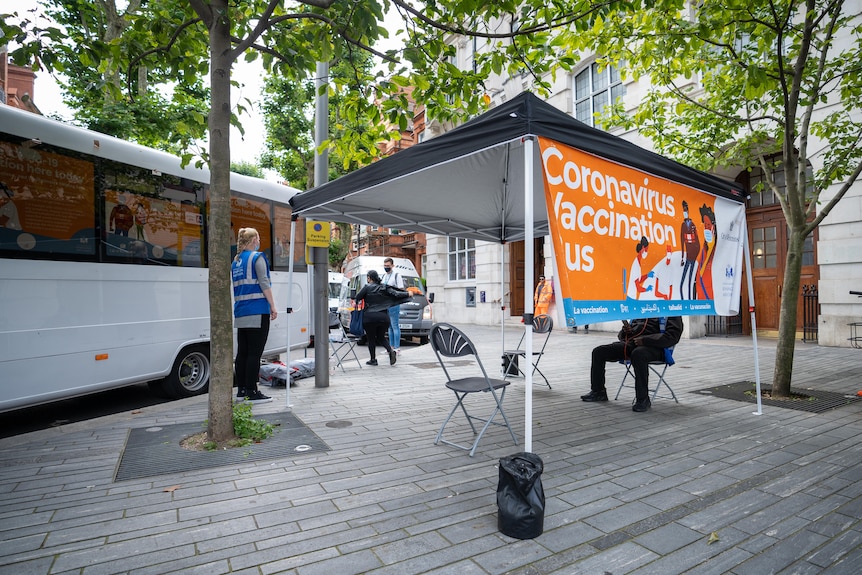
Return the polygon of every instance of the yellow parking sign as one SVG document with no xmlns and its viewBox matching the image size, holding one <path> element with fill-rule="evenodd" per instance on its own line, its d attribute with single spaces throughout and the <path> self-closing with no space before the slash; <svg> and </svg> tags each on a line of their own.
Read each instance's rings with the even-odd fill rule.
<svg viewBox="0 0 862 575">
<path fill-rule="evenodd" d="M 328 247 L 330 243 L 330 222 L 310 221 L 306 221 L 306 245 L 309 247 Z"/>
</svg>

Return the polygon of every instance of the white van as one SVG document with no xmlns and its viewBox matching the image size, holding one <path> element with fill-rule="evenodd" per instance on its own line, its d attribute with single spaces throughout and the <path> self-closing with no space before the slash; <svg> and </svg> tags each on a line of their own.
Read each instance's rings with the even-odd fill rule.
<svg viewBox="0 0 862 575">
<path fill-rule="evenodd" d="M 400 305 L 399 325 L 402 339 L 416 337 L 423 344 L 428 342 L 432 321 L 431 301 L 427 297 L 425 288 L 411 260 L 404 258 L 392 258 L 394 269 L 403 277 L 405 288 L 413 294 L 412 299 Z M 345 327 L 349 327 L 350 315 L 354 308 L 354 302 L 352 298 L 367 282 L 366 276 L 369 270 L 375 270 L 382 277 L 384 273 L 384 256 L 366 256 L 362 255 L 349 261 L 345 269 L 338 309 L 340 320 Z"/>
<path fill-rule="evenodd" d="M 332 312 L 337 312 L 339 305 L 339 300 L 342 287 L 342 282 L 344 278 L 343 274 L 338 272 L 328 271 L 328 309 Z"/>
</svg>

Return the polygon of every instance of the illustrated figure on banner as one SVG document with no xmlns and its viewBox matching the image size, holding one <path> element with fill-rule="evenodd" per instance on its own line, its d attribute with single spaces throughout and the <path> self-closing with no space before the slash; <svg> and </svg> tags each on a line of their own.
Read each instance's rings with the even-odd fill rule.
<svg viewBox="0 0 862 575">
<path fill-rule="evenodd" d="M 5 183 L 0 182 L 0 208 L 0 227 L 16 230 L 22 230 L 19 218 L 17 207 L 13 201 L 14 193 Z"/>
<path fill-rule="evenodd" d="M 672 264 L 673 251 L 671 246 L 667 245 L 665 251 L 665 257 L 647 272 L 634 281 L 641 299 L 669 300 L 673 299 L 674 286 L 679 280 L 679 267 L 674 267 Z"/>
<path fill-rule="evenodd" d="M 642 237 L 635 247 L 637 254 L 631 265 L 626 290 L 626 297 L 633 299 L 639 299 L 641 293 L 653 290 L 653 285 L 645 285 L 646 280 L 653 277 L 652 271 L 642 275 L 642 263 L 646 260 L 648 253 L 649 242 L 646 237 Z"/>
<path fill-rule="evenodd" d="M 680 299 L 692 299 L 692 285 L 694 281 L 695 268 L 700 249 L 700 242 L 696 225 L 689 217 L 688 203 L 683 200 L 683 220 L 680 231 L 680 236 L 683 243 L 680 264 L 683 268 L 683 273 L 680 285 Z"/>
<path fill-rule="evenodd" d="M 121 236 L 128 237 L 129 231 L 132 227 L 134 220 L 133 212 L 127 204 L 127 199 L 125 194 L 119 194 L 117 199 L 118 203 L 112 209 L 109 215 L 109 231 Z"/>
<path fill-rule="evenodd" d="M 708 300 L 714 299 L 712 275 L 712 268 L 717 242 L 717 233 L 715 213 L 711 207 L 705 204 L 699 208 L 704 230 L 703 233 L 703 241 L 698 265 L 696 291 L 697 299 Z"/>
<path fill-rule="evenodd" d="M 141 200 L 138 200 L 135 205 L 134 220 L 136 240 L 147 241 L 147 239 L 144 228 L 148 221 L 148 210 Z"/>
</svg>

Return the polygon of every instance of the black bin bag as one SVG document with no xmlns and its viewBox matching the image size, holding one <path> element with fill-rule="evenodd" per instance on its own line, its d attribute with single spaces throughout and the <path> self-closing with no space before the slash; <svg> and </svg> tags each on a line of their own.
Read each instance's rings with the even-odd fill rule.
<svg viewBox="0 0 862 575">
<path fill-rule="evenodd" d="M 543 463 L 540 457 L 532 453 L 522 452 L 499 459 L 499 479 L 497 491 L 498 519 L 498 530 L 504 534 L 517 539 L 531 539 L 540 535 L 543 531 L 545 500 L 541 479 Z"/>
<path fill-rule="evenodd" d="M 519 367 L 519 362 L 517 354 L 502 354 L 502 363 L 504 375 L 518 376 L 520 372 Z"/>
</svg>

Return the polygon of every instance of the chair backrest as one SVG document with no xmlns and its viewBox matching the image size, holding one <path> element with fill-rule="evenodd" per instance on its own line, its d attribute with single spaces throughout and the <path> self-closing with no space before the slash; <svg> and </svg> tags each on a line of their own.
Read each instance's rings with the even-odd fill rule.
<svg viewBox="0 0 862 575">
<path fill-rule="evenodd" d="M 553 328 L 553 320 L 551 316 L 546 314 L 542 314 L 534 316 L 533 321 L 533 333 L 550 333 Z"/>
<path fill-rule="evenodd" d="M 547 344 L 551 332 L 553 328 L 553 321 L 552 316 L 545 314 L 534 315 L 532 322 L 532 330 L 533 334 L 546 334 L 546 336 L 540 351 L 543 352 L 544 348 Z M 523 348 L 526 331 L 522 332 L 516 349 L 522 350 Z"/>
<path fill-rule="evenodd" d="M 676 364 L 673 355 L 675 345 L 664 349 L 665 363 L 670 366 Z M 664 333 L 666 329 L 667 317 L 660 317 L 659 320 L 660 332 Z"/>
<path fill-rule="evenodd" d="M 488 378 L 487 374 L 474 345 L 468 337 L 462 331 L 448 323 L 437 323 L 432 326 L 429 337 L 430 343 L 448 380 L 452 380 L 448 370 L 443 360 L 443 357 L 457 357 L 474 356 L 477 363 L 486 379 Z"/>
</svg>

